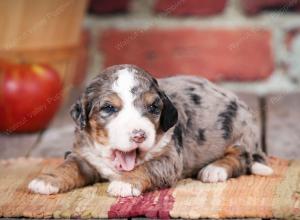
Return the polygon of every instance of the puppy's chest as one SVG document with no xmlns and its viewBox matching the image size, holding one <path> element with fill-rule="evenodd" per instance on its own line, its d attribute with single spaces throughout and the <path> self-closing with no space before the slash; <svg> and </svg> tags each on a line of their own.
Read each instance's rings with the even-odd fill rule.
<svg viewBox="0 0 300 220">
<path fill-rule="evenodd" d="M 81 149 L 81 156 L 82 156 L 98 171 L 101 176 L 102 177 L 106 179 L 110 179 L 110 178 L 118 176 L 118 175 L 110 165 L 109 161 L 101 156 L 99 155 L 103 154 L 103 152 L 96 149 L 91 148 Z"/>
</svg>

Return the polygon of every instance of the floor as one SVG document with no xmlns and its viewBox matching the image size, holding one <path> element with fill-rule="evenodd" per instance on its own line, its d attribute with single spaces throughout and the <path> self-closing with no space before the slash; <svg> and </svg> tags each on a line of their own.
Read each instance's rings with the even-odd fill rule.
<svg viewBox="0 0 300 220">
<path fill-rule="evenodd" d="M 265 151 L 270 155 L 291 159 L 300 159 L 300 93 L 283 93 L 271 94 L 264 97 L 259 97 L 256 95 L 248 93 L 237 93 L 253 110 L 259 119 L 258 124 L 261 130 L 261 140 Z M 8 135 L 0 134 L 0 159 L 4 159 L 20 157 L 63 157 L 65 151 L 72 147 L 74 124 L 72 120 L 69 116 L 69 111 L 70 105 L 74 102 L 80 91 L 72 90 L 69 99 L 63 105 L 61 109 L 48 128 L 42 132 L 29 134 L 14 134 Z"/>
</svg>

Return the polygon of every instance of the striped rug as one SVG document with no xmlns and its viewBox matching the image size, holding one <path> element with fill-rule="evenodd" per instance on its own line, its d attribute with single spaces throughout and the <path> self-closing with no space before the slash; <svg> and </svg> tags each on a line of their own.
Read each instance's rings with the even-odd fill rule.
<svg viewBox="0 0 300 220">
<path fill-rule="evenodd" d="M 242 218 L 246 217 L 295 219 L 300 217 L 300 161 L 289 161 L 270 157 L 270 162 L 275 171 L 274 175 L 270 177 L 250 176 L 245 176 L 235 179 L 231 179 L 224 183 L 209 184 L 190 179 L 182 180 L 173 188 L 150 192 L 138 197 L 118 198 L 109 197 L 106 192 L 108 184 L 104 183 L 78 189 L 67 193 L 49 196 L 32 194 L 26 188 L 29 181 L 41 172 L 52 168 L 61 163 L 62 159 L 20 159 L 0 161 L 0 217 L 60 218 L 115 218 L 144 216 L 154 218 Z"/>
</svg>

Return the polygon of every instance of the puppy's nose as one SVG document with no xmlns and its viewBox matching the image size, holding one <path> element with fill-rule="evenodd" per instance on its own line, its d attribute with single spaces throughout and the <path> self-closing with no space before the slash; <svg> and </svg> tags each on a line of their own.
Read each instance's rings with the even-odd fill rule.
<svg viewBox="0 0 300 220">
<path fill-rule="evenodd" d="M 138 131 L 137 129 L 133 131 L 132 134 L 132 141 L 134 141 L 136 143 L 140 143 L 144 142 L 146 138 L 146 134 L 145 131 L 144 131 L 140 129 Z"/>
</svg>

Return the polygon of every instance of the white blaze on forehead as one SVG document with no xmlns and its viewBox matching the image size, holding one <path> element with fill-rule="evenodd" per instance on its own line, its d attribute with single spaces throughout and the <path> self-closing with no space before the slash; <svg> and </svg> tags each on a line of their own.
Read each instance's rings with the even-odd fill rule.
<svg viewBox="0 0 300 220">
<path fill-rule="evenodd" d="M 133 101 L 134 98 L 132 92 L 131 94 L 131 89 L 136 85 L 136 81 L 134 79 L 134 72 L 131 72 L 127 69 L 123 69 L 118 71 L 118 79 L 114 82 L 112 86 L 112 90 L 116 92 L 122 100 L 123 102 L 123 106 L 126 105 L 130 105 Z"/>
</svg>

